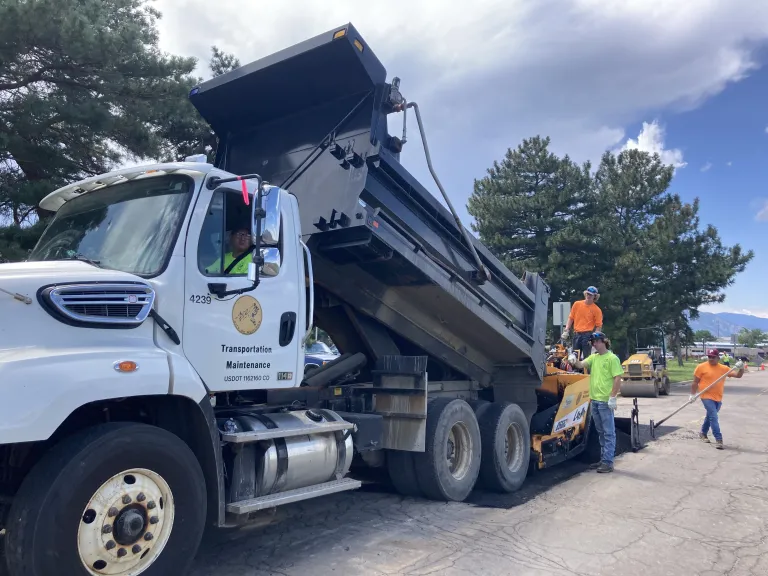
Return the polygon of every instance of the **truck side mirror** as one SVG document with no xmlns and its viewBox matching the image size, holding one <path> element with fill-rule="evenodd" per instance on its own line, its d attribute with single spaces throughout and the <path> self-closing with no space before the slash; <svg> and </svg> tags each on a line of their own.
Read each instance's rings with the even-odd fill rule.
<svg viewBox="0 0 768 576">
<path fill-rule="evenodd" d="M 281 192 L 280 187 L 262 184 L 260 180 L 252 206 L 252 218 L 251 227 L 254 246 L 254 257 L 257 253 L 259 258 L 254 258 L 254 262 L 249 264 L 248 277 L 254 284 L 254 289 L 258 284 L 258 277 L 273 277 L 279 274 L 281 263 L 281 257 L 279 251 L 281 211 Z"/>
<path fill-rule="evenodd" d="M 262 207 L 266 214 L 263 219 L 262 226 L 261 241 L 261 245 L 271 247 L 279 246 L 280 238 L 281 192 L 280 188 L 276 186 L 264 185 L 262 188 Z"/>
<path fill-rule="evenodd" d="M 261 270 L 261 275 L 267 277 L 274 277 L 278 275 L 281 267 L 281 257 L 279 249 L 275 247 L 260 248 L 263 264 Z"/>
</svg>

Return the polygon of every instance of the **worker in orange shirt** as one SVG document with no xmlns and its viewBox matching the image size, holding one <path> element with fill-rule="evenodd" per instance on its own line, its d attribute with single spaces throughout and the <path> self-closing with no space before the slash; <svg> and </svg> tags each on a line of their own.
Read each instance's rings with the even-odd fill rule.
<svg viewBox="0 0 768 576">
<path fill-rule="evenodd" d="M 592 347 L 590 340 L 592 333 L 601 331 L 603 323 L 603 314 L 597 303 L 600 295 L 596 287 L 590 285 L 584 292 L 584 300 L 575 302 L 572 307 L 564 330 L 561 337 L 565 339 L 569 336 L 571 327 L 573 327 L 574 333 L 573 348 L 574 352 L 580 351 L 582 360 L 590 356 Z"/>
<path fill-rule="evenodd" d="M 700 433 L 700 439 L 704 442 L 709 443 L 708 433 L 711 427 L 716 443 L 716 449 L 723 449 L 723 442 L 718 417 L 718 413 L 721 407 L 725 383 L 725 378 L 699 397 L 705 407 L 706 413 Z M 720 377 L 730 372 L 731 368 L 720 363 L 718 349 L 710 349 L 707 353 L 708 360 L 698 365 L 694 372 L 694 378 L 692 383 L 690 400 L 700 391 L 706 388 Z M 731 372 L 728 377 L 742 378 L 744 371 L 744 364 L 740 359 L 734 366 L 735 373 Z"/>
</svg>

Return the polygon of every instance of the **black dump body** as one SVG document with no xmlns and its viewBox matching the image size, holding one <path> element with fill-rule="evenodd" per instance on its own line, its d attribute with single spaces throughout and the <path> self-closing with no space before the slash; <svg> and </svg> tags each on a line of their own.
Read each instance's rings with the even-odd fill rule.
<svg viewBox="0 0 768 576">
<path fill-rule="evenodd" d="M 430 380 L 471 379 L 484 385 L 508 383 L 526 387 L 526 398 L 539 383 L 544 369 L 544 338 L 550 289 L 537 274 L 527 274 L 523 281 L 511 273 L 476 239 L 473 244 L 493 279 L 484 283 L 477 282 L 477 266 L 463 236 L 449 211 L 398 162 L 400 141 L 387 133 L 387 115 L 394 112 L 384 67 L 352 25 L 345 25 L 209 81 L 192 90 L 190 99 L 220 138 L 216 166 L 236 174 L 259 173 L 267 182 L 286 188 L 299 199 L 303 235 L 312 253 L 316 294 L 316 322 L 330 333 L 342 352 L 364 352 L 369 356 L 427 353 L 431 357 Z"/>
</svg>

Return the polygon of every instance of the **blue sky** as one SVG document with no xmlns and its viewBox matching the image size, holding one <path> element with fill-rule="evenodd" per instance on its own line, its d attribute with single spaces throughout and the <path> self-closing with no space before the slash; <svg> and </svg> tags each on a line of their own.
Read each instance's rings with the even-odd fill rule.
<svg viewBox="0 0 768 576">
<path fill-rule="evenodd" d="M 730 86 L 695 110 L 683 113 L 664 115 L 667 145 L 681 150 L 687 166 L 677 171 L 671 189 L 689 202 L 698 196 L 702 205 L 700 211 L 702 225 L 713 224 L 719 229 L 723 242 L 730 246 L 736 243 L 755 251 L 755 257 L 745 272 L 737 276 L 734 284 L 726 292 L 726 300 L 722 305 L 714 306 L 712 310 L 743 311 L 768 316 L 768 298 L 764 284 L 768 276 L 768 150 L 768 68 L 764 67 L 743 80 Z"/>
<path fill-rule="evenodd" d="M 388 70 L 389 77 L 400 76 L 405 97 L 419 102 L 426 126 L 434 165 L 466 225 L 470 222 L 465 206 L 475 179 L 524 138 L 538 134 L 551 136 L 553 152 L 596 163 L 603 151 L 632 145 L 661 153 L 663 158 L 679 165 L 672 189 L 686 199 L 701 198 L 701 224 L 716 224 L 726 244 L 739 243 L 756 251 L 755 261 L 727 292 L 727 302 L 715 309 L 768 314 L 768 304 L 761 295 L 767 262 L 768 221 L 757 222 L 754 217 L 768 199 L 765 160 L 768 156 L 768 72 L 768 2 L 751 0 L 482 0 L 446 3 L 441 0 L 391 0 L 385 3 L 363 3 L 353 0 L 294 0 L 284 3 L 227 2 L 211 10 L 208 0 L 156 0 L 155 5 L 164 14 L 160 27 L 161 47 L 173 53 L 200 58 L 199 74 L 205 76 L 212 43 L 237 55 L 244 64 L 351 21 Z M 437 196 L 411 119 L 409 141 L 401 160 Z"/>
</svg>

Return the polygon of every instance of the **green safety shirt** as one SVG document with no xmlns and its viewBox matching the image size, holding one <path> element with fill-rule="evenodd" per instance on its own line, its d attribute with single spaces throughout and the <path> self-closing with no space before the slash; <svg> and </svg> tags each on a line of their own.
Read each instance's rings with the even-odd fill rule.
<svg viewBox="0 0 768 576">
<path fill-rule="evenodd" d="M 598 401 L 607 402 L 613 387 L 613 381 L 615 377 L 623 375 L 623 370 L 619 358 L 614 353 L 609 350 L 604 354 L 593 353 L 582 362 L 590 369 L 590 382 L 589 391 L 590 399 Z"/>
<path fill-rule="evenodd" d="M 220 268 L 220 259 L 217 259 L 213 264 L 206 268 L 206 272 L 210 274 L 223 274 L 226 269 L 236 258 L 231 252 L 226 252 L 224 258 L 224 267 Z M 252 253 L 248 253 L 248 255 L 243 258 L 230 270 L 229 274 L 247 274 L 248 270 L 248 264 L 252 262 Z"/>
</svg>

